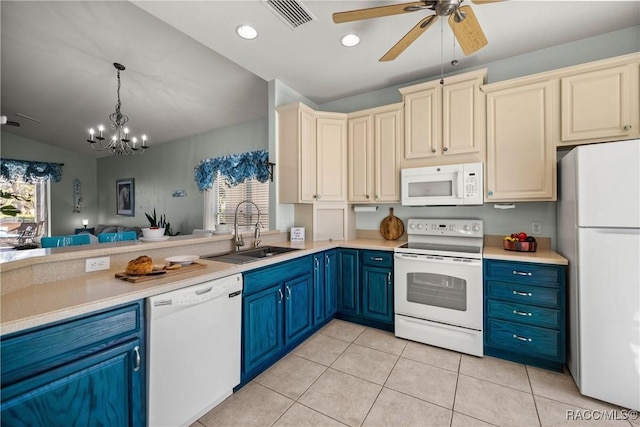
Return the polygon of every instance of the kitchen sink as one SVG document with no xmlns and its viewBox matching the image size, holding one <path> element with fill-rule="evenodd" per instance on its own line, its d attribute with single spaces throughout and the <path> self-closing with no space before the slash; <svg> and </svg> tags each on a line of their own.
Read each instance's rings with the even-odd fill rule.
<svg viewBox="0 0 640 427">
<path fill-rule="evenodd" d="M 298 248 L 291 248 L 272 246 L 265 246 L 258 248 L 236 252 L 232 252 L 218 255 L 211 255 L 202 257 L 200 258 L 204 259 L 237 264 L 242 264 L 257 261 L 261 259 L 279 255 L 298 250 Z"/>
</svg>

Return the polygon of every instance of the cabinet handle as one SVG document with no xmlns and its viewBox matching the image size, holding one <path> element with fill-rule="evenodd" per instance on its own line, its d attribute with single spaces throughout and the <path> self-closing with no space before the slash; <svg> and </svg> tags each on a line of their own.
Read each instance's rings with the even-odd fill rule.
<svg viewBox="0 0 640 427">
<path fill-rule="evenodd" d="M 445 152 L 449 151 L 448 150 L 448 147 L 444 147 L 443 150 Z"/>
<path fill-rule="evenodd" d="M 314 258 L 315 266 L 314 268 L 316 269 L 314 270 L 318 270 L 319 266 L 319 260 L 318 258 Z"/>
<path fill-rule="evenodd" d="M 432 153 L 436 153 L 437 150 L 434 148 L 431 149 Z"/>
<path fill-rule="evenodd" d="M 528 312 L 519 311 L 517 310 L 513 310 L 513 314 L 519 315 L 522 316 L 532 316 L 532 313 Z"/>
<path fill-rule="evenodd" d="M 140 368 L 141 362 L 141 358 L 139 350 L 139 346 L 135 346 L 133 350 L 135 354 L 135 359 L 134 372 L 137 372 Z"/>
<path fill-rule="evenodd" d="M 388 272 L 388 280 L 387 284 L 389 284 L 390 286 L 391 282 L 391 272 Z"/>
<path fill-rule="evenodd" d="M 522 292 L 514 290 L 513 289 L 513 293 L 514 295 L 525 296 L 531 297 L 532 295 L 532 293 L 530 292 Z"/>
<path fill-rule="evenodd" d="M 289 286 L 286 286 L 288 297 L 286 298 L 290 299 L 291 297 L 291 290 Z"/>
<path fill-rule="evenodd" d="M 381 257 L 372 257 L 370 258 L 374 261 L 383 261 L 383 258 Z"/>
<path fill-rule="evenodd" d="M 532 276 L 532 273 L 530 272 L 525 272 L 514 270 L 512 272 L 513 275 L 528 276 Z"/>
<path fill-rule="evenodd" d="M 278 303 L 281 303 L 284 297 L 283 293 L 281 289 L 278 289 L 279 297 L 280 297 Z"/>
<path fill-rule="evenodd" d="M 330 262 L 330 257 L 329 259 L 328 255 L 325 255 L 325 262 L 327 267 L 329 266 Z"/>
<path fill-rule="evenodd" d="M 514 334 L 513 333 L 512 337 L 518 340 L 528 342 L 532 342 L 532 339 L 530 338 L 522 337 L 518 335 Z"/>
<path fill-rule="evenodd" d="M 369 200 L 370 196 L 368 194 L 365 196 L 367 200 L 368 198 Z"/>
<path fill-rule="evenodd" d="M 312 197 L 315 199 L 316 197 L 317 199 L 317 195 L 315 193 Z"/>
<path fill-rule="evenodd" d="M 374 197 L 375 200 L 378 200 L 379 196 L 376 194 Z"/>
<path fill-rule="evenodd" d="M 631 130 L 632 126 L 630 125 L 626 125 L 622 128 L 626 131 L 627 131 Z"/>
</svg>

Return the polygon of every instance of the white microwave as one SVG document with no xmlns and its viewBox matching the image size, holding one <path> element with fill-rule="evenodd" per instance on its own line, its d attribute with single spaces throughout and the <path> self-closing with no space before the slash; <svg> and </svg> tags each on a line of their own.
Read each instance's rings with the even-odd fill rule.
<svg viewBox="0 0 640 427">
<path fill-rule="evenodd" d="M 430 206 L 473 205 L 483 205 L 483 163 L 466 163 L 450 165 L 402 169 L 401 174 L 401 189 L 402 205 L 411 206 Z"/>
</svg>

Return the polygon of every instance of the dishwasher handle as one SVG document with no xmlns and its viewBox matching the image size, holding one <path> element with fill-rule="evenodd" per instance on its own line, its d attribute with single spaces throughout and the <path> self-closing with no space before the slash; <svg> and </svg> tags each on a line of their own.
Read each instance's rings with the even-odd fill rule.
<svg viewBox="0 0 640 427">
<path fill-rule="evenodd" d="M 174 307 L 179 306 L 194 306 L 218 298 L 231 298 L 242 294 L 242 283 L 240 279 L 234 280 L 227 280 L 227 278 L 223 278 L 191 287 L 161 295 L 151 298 L 152 308 L 159 308 L 170 306 Z"/>
</svg>

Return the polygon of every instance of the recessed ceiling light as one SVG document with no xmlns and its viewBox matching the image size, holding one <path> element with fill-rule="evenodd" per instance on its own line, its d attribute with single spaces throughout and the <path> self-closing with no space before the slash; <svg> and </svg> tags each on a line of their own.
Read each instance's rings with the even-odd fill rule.
<svg viewBox="0 0 640 427">
<path fill-rule="evenodd" d="M 346 47 L 351 47 L 356 46 L 360 41 L 360 37 L 355 34 L 351 33 L 346 35 L 342 37 L 341 42 L 342 45 Z"/>
<path fill-rule="evenodd" d="M 256 30 L 252 27 L 248 25 L 242 25 L 237 27 L 236 31 L 239 36 L 245 39 L 251 40 L 256 38 L 258 34 Z"/>
</svg>

